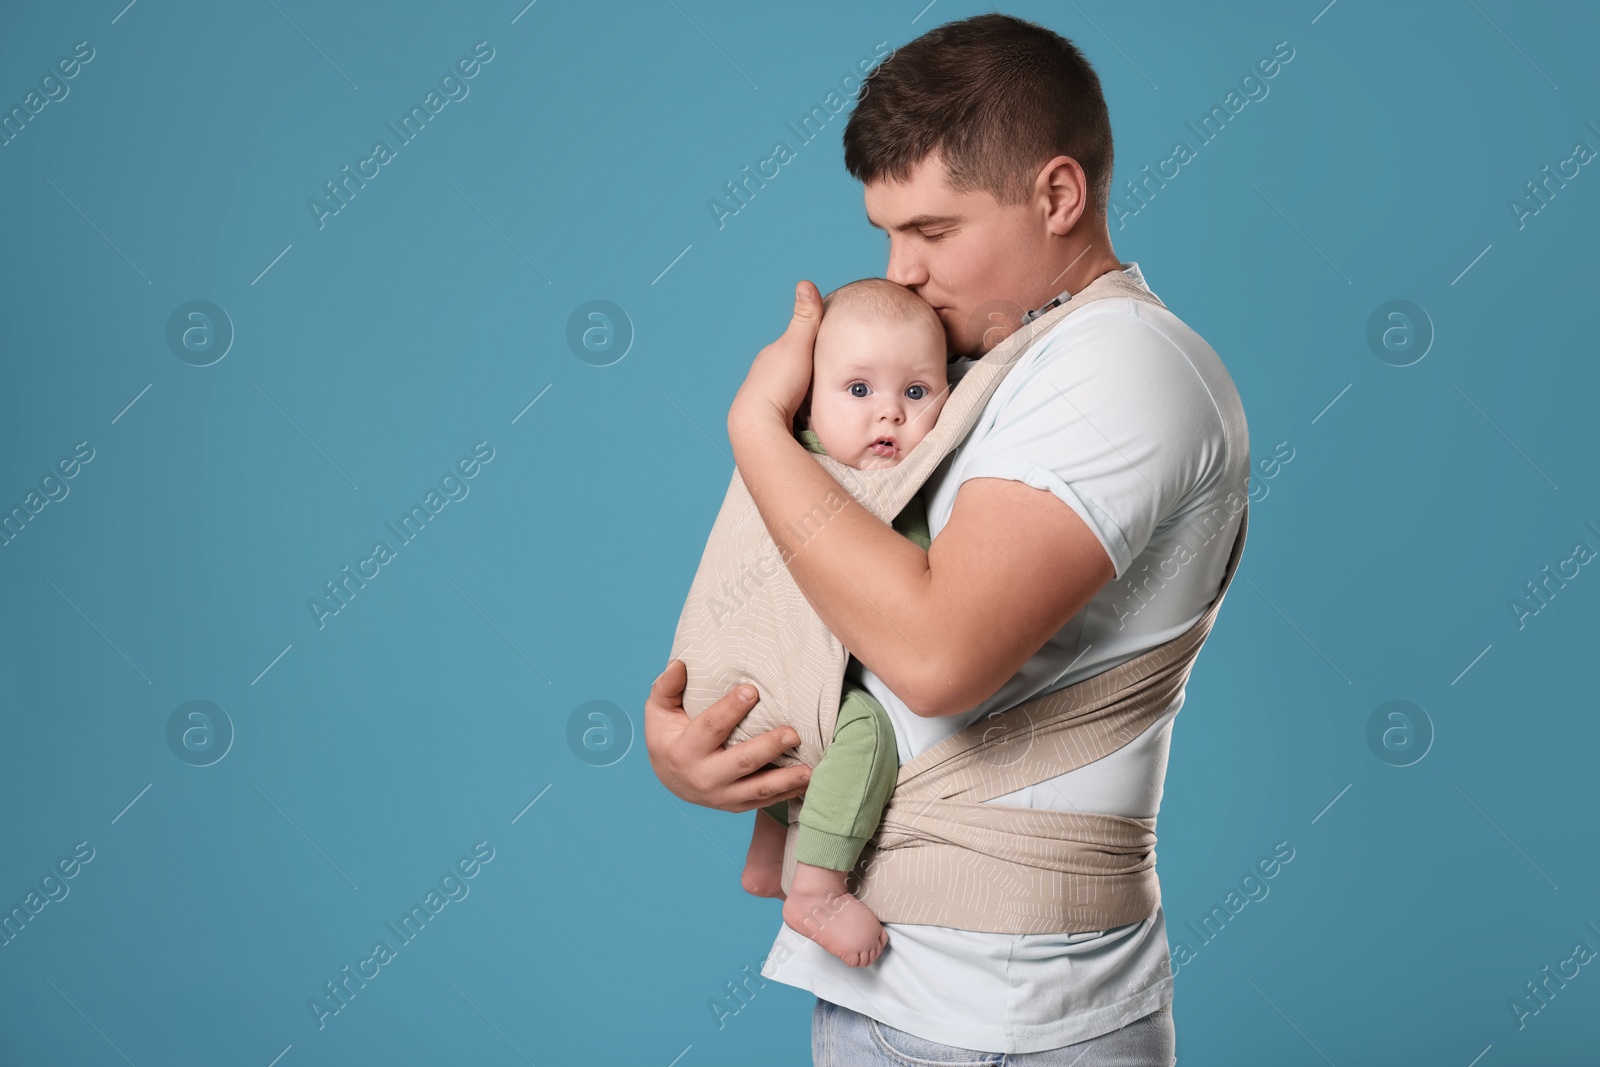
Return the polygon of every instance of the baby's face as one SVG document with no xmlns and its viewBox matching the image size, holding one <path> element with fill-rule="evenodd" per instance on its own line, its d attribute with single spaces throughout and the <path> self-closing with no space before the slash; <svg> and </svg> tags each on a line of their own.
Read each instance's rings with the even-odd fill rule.
<svg viewBox="0 0 1600 1067">
<path fill-rule="evenodd" d="M 895 466 L 930 432 L 948 396 L 945 335 L 933 324 L 882 321 L 853 312 L 835 318 L 825 313 L 815 346 L 813 383 L 807 427 L 815 432 L 828 455 L 854 468 L 865 469 Z"/>
</svg>

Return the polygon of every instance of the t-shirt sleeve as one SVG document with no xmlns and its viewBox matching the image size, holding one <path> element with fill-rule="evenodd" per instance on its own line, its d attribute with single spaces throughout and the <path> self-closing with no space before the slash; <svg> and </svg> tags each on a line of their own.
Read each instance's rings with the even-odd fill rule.
<svg viewBox="0 0 1600 1067">
<path fill-rule="evenodd" d="M 1227 451 L 1222 419 L 1200 374 L 1158 325 L 1123 307 L 1077 311 L 1072 330 L 1050 333 L 1006 376 L 996 395 L 1002 398 L 991 427 L 964 445 L 960 481 L 987 476 L 1015 480 L 1052 493 L 1078 514 L 1100 541 L 1120 578 L 1163 522 L 1219 472 Z"/>
</svg>

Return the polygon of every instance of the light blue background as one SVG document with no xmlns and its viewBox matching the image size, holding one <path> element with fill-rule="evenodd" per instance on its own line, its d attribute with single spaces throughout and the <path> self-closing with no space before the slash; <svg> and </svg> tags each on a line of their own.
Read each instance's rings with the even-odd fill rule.
<svg viewBox="0 0 1600 1067">
<path fill-rule="evenodd" d="M 828 288 L 884 269 L 885 246 L 841 164 L 842 115 L 720 230 L 707 203 L 861 60 L 981 5 L 645 3 L 205 4 L 12 5 L 0 26 L 0 106 L 11 109 L 78 40 L 96 55 L 0 154 L 5 216 L 0 508 L 10 510 L 81 440 L 96 456 L 0 555 L 5 624 L 0 798 L 0 909 L 10 910 L 81 840 L 96 856 L 0 955 L 0 1062 L 85 1064 L 808 1064 L 811 995 L 768 981 L 719 1026 L 711 1001 L 760 964 L 780 923 L 778 902 L 747 897 L 737 882 L 750 822 L 670 798 L 650 772 L 639 719 L 730 471 L 724 413 L 751 357 L 783 329 L 799 277 Z M 1600 575 L 1587 566 L 1520 629 L 1509 602 L 1583 540 L 1600 549 L 1592 316 L 1600 171 L 1589 165 L 1520 229 L 1507 201 L 1581 139 L 1600 149 L 1595 8 L 1561 2 L 1125 4 L 1007 5 L 1079 42 L 1101 73 L 1116 130 L 1118 186 L 1161 158 L 1279 40 L 1296 50 L 1269 88 L 1113 238 L 1164 300 L 1222 354 L 1243 396 L 1258 459 L 1286 440 L 1295 458 L 1257 486 L 1246 559 L 1177 720 L 1161 822 L 1160 868 L 1172 936 L 1207 913 L 1280 840 L 1296 858 L 1178 974 L 1175 1010 L 1183 1064 L 1561 1064 L 1595 1053 L 1600 965 L 1588 965 L 1520 1029 L 1508 1002 L 1581 941 L 1598 950 L 1594 682 Z M 469 887 L 320 1031 L 307 1004 L 480 840 L 496 850 Z M 482 439 L 496 458 L 321 630 L 307 604 Z M 481 40 L 495 58 L 322 229 L 306 205 Z M 174 709 L 196 698 L 221 705 L 237 733 L 225 758 L 201 769 L 179 760 L 165 738 Z M 167 347 L 168 316 L 195 298 L 220 304 L 238 334 L 225 359 L 195 368 Z M 1367 347 L 1368 316 L 1393 298 L 1421 304 L 1437 334 L 1425 359 L 1396 368 Z M 1437 735 L 1421 762 L 1391 767 L 1367 745 L 1368 718 L 1391 698 L 1420 704 Z M 594 367 L 567 347 L 568 316 L 594 298 L 620 305 L 636 335 L 624 359 Z M 620 706 L 608 767 L 584 762 L 567 740 L 573 711 L 592 699 Z"/>
</svg>

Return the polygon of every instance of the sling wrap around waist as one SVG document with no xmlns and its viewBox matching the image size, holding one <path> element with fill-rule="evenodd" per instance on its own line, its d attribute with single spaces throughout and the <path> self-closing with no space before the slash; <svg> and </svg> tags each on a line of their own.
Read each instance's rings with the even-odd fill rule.
<svg viewBox="0 0 1600 1067">
<path fill-rule="evenodd" d="M 902 765 L 878 830 L 864 847 L 846 886 L 884 922 L 936 925 L 987 932 L 1050 933 L 1098 931 L 1148 918 L 1161 902 L 1155 863 L 1155 819 L 984 803 L 1094 762 L 1139 736 L 1168 709 L 1181 691 L 1238 566 L 1249 516 L 1246 503 L 1219 591 L 1202 615 L 1185 632 L 1105 672 L 979 720 Z M 795 583 L 736 469 L 711 532 L 675 633 L 671 655 L 687 664 L 684 710 L 695 717 L 739 683 L 755 685 L 760 701 L 731 734 L 729 746 L 787 723 L 801 736 L 797 755 L 785 751 L 776 763 L 816 765 L 834 732 L 848 652 L 817 616 Z M 953 389 L 932 430 L 896 467 L 856 470 L 823 453 L 812 455 L 860 504 L 888 524 L 938 465 L 969 433 L 1001 380 L 1033 342 L 1067 315 L 1095 300 L 1126 297 L 1161 304 L 1118 269 L 1098 277 L 1072 299 L 1017 329 L 971 366 Z M 802 543 L 845 504 L 839 496 L 790 525 Z M 792 799 L 781 886 L 791 889 L 802 798 Z"/>
</svg>

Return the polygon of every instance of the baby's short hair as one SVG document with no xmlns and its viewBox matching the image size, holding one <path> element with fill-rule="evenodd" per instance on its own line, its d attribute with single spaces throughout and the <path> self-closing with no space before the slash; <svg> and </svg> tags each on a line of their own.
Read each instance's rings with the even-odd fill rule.
<svg viewBox="0 0 1600 1067">
<path fill-rule="evenodd" d="M 919 322 L 943 329 L 937 314 L 926 302 L 906 287 L 879 277 L 869 277 L 847 283 L 833 290 L 823 298 L 824 319 L 830 310 L 856 311 L 898 322 Z"/>
</svg>

